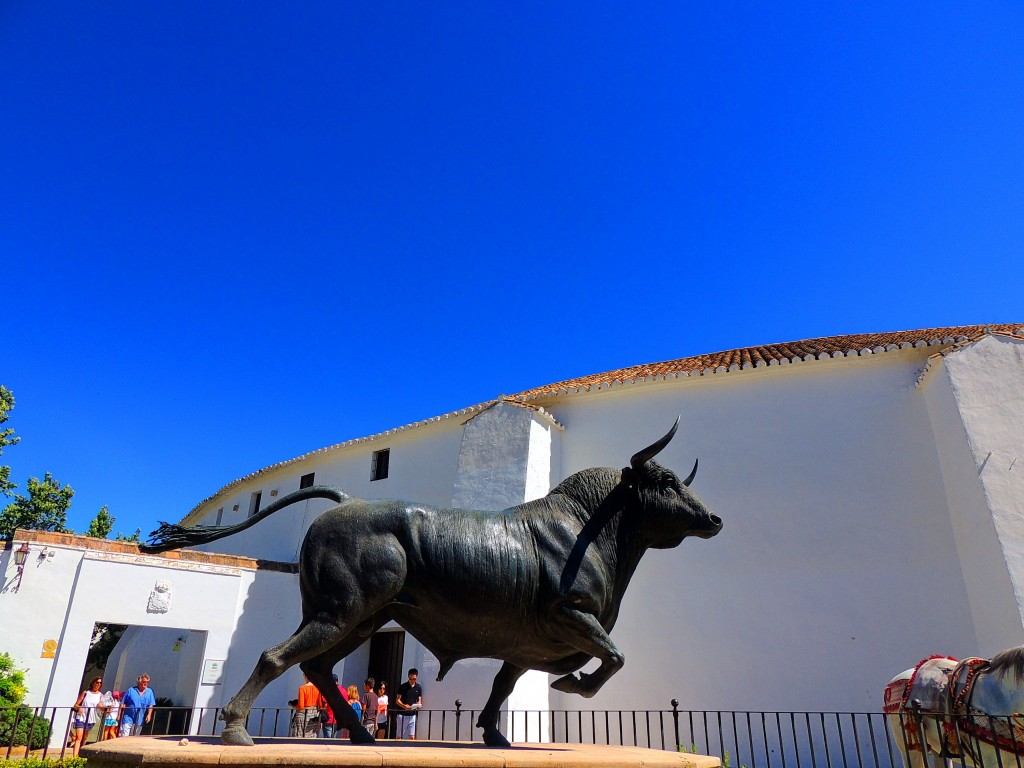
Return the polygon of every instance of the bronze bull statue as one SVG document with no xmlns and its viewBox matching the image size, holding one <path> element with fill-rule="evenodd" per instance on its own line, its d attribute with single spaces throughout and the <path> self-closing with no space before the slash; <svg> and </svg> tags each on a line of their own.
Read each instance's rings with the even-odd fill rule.
<svg viewBox="0 0 1024 768">
<path fill-rule="evenodd" d="M 672 548 L 689 536 L 709 538 L 720 532 L 723 522 L 688 488 L 698 466 L 684 481 L 652 459 L 674 436 L 679 419 L 664 437 L 633 456 L 627 469 L 589 468 L 567 477 L 545 497 L 496 512 L 441 508 L 403 501 L 354 499 L 335 487 L 315 486 L 290 494 L 237 526 L 183 528 L 163 523 L 143 549 L 152 552 L 211 541 L 241 531 L 285 506 L 309 498 L 329 498 L 338 503 L 314 520 L 303 541 L 299 562 L 302 621 L 289 639 L 263 652 L 250 678 L 222 711 L 224 744 L 252 745 L 243 724 L 261 690 L 296 663 L 327 699 L 340 725 L 349 729 L 353 743 L 374 742 L 332 681 L 332 667 L 392 619 L 416 637 L 440 661 L 439 681 L 458 660 L 477 656 L 503 660 L 477 722 L 487 746 L 508 746 L 498 727 L 499 710 L 521 675 L 530 668 L 561 676 L 551 684 L 555 689 L 590 697 L 624 664 L 624 656 L 609 637 L 627 584 L 647 548 Z M 573 674 L 594 657 L 601 663 L 593 673 Z"/>
</svg>

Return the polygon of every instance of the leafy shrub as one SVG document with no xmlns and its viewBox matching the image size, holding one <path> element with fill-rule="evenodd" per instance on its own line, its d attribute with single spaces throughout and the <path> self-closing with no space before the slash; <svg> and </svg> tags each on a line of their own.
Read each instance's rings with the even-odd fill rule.
<svg viewBox="0 0 1024 768">
<path fill-rule="evenodd" d="M 30 740 L 32 749 L 39 749 L 46 745 L 50 732 L 50 724 L 45 717 L 35 717 L 36 713 L 31 709 L 21 705 L 27 690 L 25 684 L 25 671 L 17 668 L 13 659 L 8 653 L 0 653 L 0 746 L 25 746 Z"/>
<path fill-rule="evenodd" d="M 9 746 L 25 746 L 29 741 L 31 728 L 31 749 L 41 749 L 47 744 L 50 733 L 50 723 L 45 717 L 36 715 L 34 710 L 24 706 L 4 707 L 0 712 L 0 745 Z"/>
<path fill-rule="evenodd" d="M 52 758 L 40 758 L 31 756 L 26 758 L 14 760 L 0 759 L 0 768 L 83 768 L 86 764 L 86 758 L 67 756 L 58 759 Z"/>
<path fill-rule="evenodd" d="M 14 660 L 8 653 L 0 653 L 0 707 L 18 706 L 23 700 L 27 690 L 25 684 L 25 672 L 16 668 Z"/>
</svg>

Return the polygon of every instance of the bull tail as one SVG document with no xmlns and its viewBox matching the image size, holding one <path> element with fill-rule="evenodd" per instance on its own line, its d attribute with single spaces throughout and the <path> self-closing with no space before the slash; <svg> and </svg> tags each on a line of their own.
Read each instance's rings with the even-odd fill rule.
<svg viewBox="0 0 1024 768">
<path fill-rule="evenodd" d="M 160 527 L 151 533 L 146 543 L 139 546 L 140 551 L 146 553 L 157 553 L 189 546 L 194 546 L 227 537 L 249 528 L 279 510 L 294 503 L 312 498 L 325 498 L 340 503 L 350 497 L 338 487 L 318 485 L 296 491 L 274 502 L 242 522 L 234 525 L 224 526 L 183 526 L 160 521 Z"/>
</svg>

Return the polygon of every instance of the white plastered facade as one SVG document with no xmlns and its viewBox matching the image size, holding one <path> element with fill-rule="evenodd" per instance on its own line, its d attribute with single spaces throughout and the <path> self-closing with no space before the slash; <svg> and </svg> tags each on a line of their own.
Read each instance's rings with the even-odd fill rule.
<svg viewBox="0 0 1024 768">
<path fill-rule="evenodd" d="M 624 467 L 632 453 L 654 441 L 682 414 L 681 429 L 657 460 L 684 476 L 697 456 L 701 466 L 692 487 L 724 521 L 723 532 L 711 540 L 687 540 L 677 549 L 648 552 L 633 578 L 612 637 L 625 654 L 626 666 L 591 700 L 557 693 L 538 672 L 524 677 L 509 703 L 510 709 L 666 709 L 675 698 L 683 709 L 877 711 L 885 680 L 928 654 L 989 655 L 1024 640 L 1024 340 L 994 333 L 969 343 L 916 347 L 566 392 L 519 404 L 505 400 L 309 454 L 231 483 L 187 516 L 189 523 L 239 522 L 257 491 L 265 503 L 298 488 L 300 476 L 315 472 L 316 483 L 338 485 L 353 495 L 495 509 L 541 496 L 565 476 L 590 466 Z M 295 574 L 254 570 L 174 576 L 174 600 L 161 625 L 142 612 L 159 565 L 99 562 L 69 551 L 58 579 L 32 564 L 20 593 L 0 592 L 4 646 L 30 667 L 30 703 L 66 703 L 74 698 L 84 659 L 83 641 L 94 619 L 204 631 L 202 660 L 224 659 L 222 685 L 195 685 L 197 705 L 221 706 L 244 682 L 262 650 L 293 632 L 300 612 Z M 310 500 L 281 511 L 246 532 L 203 547 L 207 551 L 294 562 L 305 529 L 330 503 Z M 442 682 L 434 682 L 438 662 L 409 637 L 402 665 L 420 667 L 427 708 L 482 707 L 497 663 L 489 660 L 460 661 Z M 126 582 L 139 585 L 117 612 L 78 585 L 107 576 L 112 568 L 135 568 Z M 281 707 L 301 680 L 295 668 L 262 693 L 257 705 Z M 343 682 L 356 683 L 370 673 L 365 646 L 335 667 Z M 63 640 L 55 665 L 37 658 L 39 643 L 60 623 Z M 390 450 L 389 478 L 369 481 L 370 454 L 385 447 Z M 45 582 L 48 594 L 26 611 L 31 584 Z M 146 662 L 118 657 L 127 675 Z M 1 564 L 11 582 L 13 563 L 9 547 Z"/>
</svg>

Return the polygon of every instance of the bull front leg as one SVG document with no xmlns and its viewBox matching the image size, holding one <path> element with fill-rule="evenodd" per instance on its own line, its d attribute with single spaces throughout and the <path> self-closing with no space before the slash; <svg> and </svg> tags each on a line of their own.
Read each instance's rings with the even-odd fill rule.
<svg viewBox="0 0 1024 768">
<path fill-rule="evenodd" d="M 309 621 L 305 621 L 290 638 L 262 653 L 255 669 L 243 687 L 222 710 L 220 716 L 225 723 L 220 742 L 226 745 L 252 746 L 254 742 L 245 729 L 245 721 L 259 693 L 271 682 L 292 666 L 329 651 L 345 638 L 346 631 L 325 618 L 317 617 Z M 358 647 L 358 641 L 353 647 Z"/>
<path fill-rule="evenodd" d="M 594 696 L 607 680 L 624 665 L 624 656 L 611 639 L 594 614 L 576 606 L 567 605 L 560 608 L 555 618 L 562 632 L 562 640 L 582 652 L 600 660 L 600 666 L 592 673 L 568 674 L 552 682 L 552 688 L 567 693 L 575 693 L 588 698 Z"/>
<path fill-rule="evenodd" d="M 498 731 L 498 720 L 501 706 L 512 692 L 518 679 L 525 673 L 526 669 L 504 662 L 493 682 L 490 695 L 478 718 L 476 726 L 483 729 L 483 739 L 486 745 L 492 747 L 509 747 L 511 743 Z"/>
</svg>

